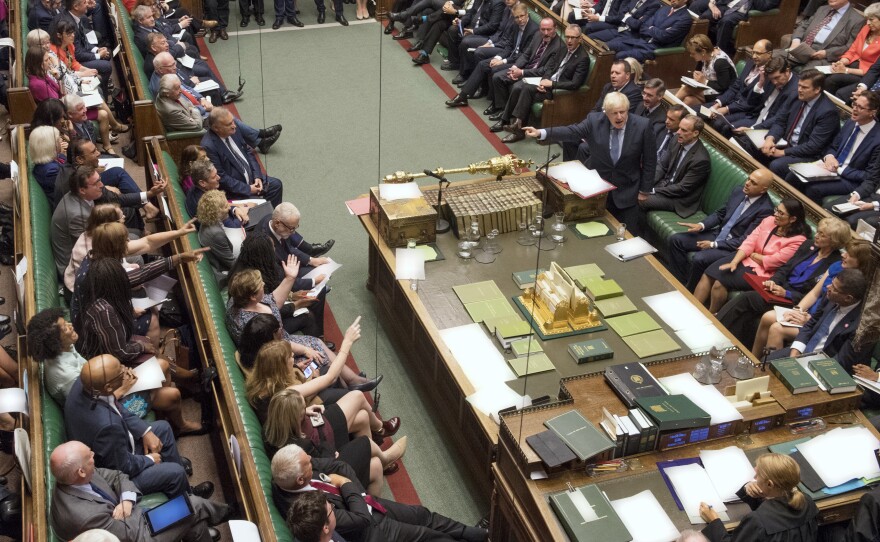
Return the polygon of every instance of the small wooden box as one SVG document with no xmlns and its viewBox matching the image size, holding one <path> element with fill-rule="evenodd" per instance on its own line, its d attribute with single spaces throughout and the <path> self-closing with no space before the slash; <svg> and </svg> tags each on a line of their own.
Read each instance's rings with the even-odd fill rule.
<svg viewBox="0 0 880 542">
<path fill-rule="evenodd" d="M 608 192 L 587 199 L 583 199 L 572 191 L 547 176 L 544 171 L 540 171 L 535 175 L 546 189 L 547 193 L 545 215 L 561 211 L 565 212 L 565 221 L 572 221 L 600 217 L 605 214 Z"/>
<path fill-rule="evenodd" d="M 437 212 L 423 197 L 405 200 L 388 201 L 380 198 L 378 187 L 370 187 L 370 218 L 377 228 L 379 235 L 390 248 L 403 247 L 407 246 L 407 239 L 416 239 L 419 244 L 434 242 L 436 238 L 436 232 Z"/>
</svg>

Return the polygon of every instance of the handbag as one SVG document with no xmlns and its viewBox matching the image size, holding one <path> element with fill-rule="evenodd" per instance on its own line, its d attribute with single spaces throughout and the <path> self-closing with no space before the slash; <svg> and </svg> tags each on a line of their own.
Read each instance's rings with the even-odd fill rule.
<svg viewBox="0 0 880 542">
<path fill-rule="evenodd" d="M 159 342 L 158 353 L 164 357 L 169 361 L 172 374 L 179 372 L 178 370 L 188 371 L 190 368 L 190 348 L 181 342 L 181 335 L 177 328 L 173 328 L 167 330 L 161 338 Z"/>
</svg>

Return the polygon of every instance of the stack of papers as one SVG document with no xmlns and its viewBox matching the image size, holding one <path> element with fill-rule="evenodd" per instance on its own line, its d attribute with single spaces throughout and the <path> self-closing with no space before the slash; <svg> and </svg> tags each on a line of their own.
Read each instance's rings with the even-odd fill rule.
<svg viewBox="0 0 880 542">
<path fill-rule="evenodd" d="M 588 169 L 578 160 L 566 162 L 552 166 L 547 170 L 547 174 L 552 178 L 567 185 L 570 190 L 585 199 L 607 192 L 616 188 L 615 186 L 603 180 L 595 170 Z"/>
<path fill-rule="evenodd" d="M 395 279 L 421 280 L 425 280 L 425 253 L 415 248 L 397 248 L 395 254 Z"/>
<path fill-rule="evenodd" d="M 715 425 L 744 419 L 742 415 L 718 389 L 711 385 L 700 384 L 689 372 L 677 375 L 662 378 L 658 379 L 670 394 L 683 394 L 701 409 L 710 415 L 710 424 Z"/>
<path fill-rule="evenodd" d="M 458 364 L 473 387 L 478 390 L 484 387 L 515 379 L 516 375 L 510 370 L 502 355 L 495 346 L 491 339 L 486 335 L 478 324 L 470 324 L 441 330 L 440 334 L 453 356 L 454 360 Z"/>
<path fill-rule="evenodd" d="M 613 508 L 622 521 L 632 537 L 632 542 L 667 542 L 677 539 L 680 533 L 653 494 L 650 490 L 646 490 L 630 497 L 610 501 Z"/>
<path fill-rule="evenodd" d="M 615 243 L 606 246 L 605 250 L 621 261 L 628 261 L 652 253 L 657 252 L 657 249 L 640 237 L 633 237 L 633 238 Z"/>
<path fill-rule="evenodd" d="M 691 523 L 696 524 L 706 523 L 699 514 L 700 505 L 703 501 L 711 506 L 719 516 L 722 521 L 729 521 L 730 519 L 726 511 L 727 509 L 704 468 L 697 464 L 688 464 L 665 469 L 665 473 Z"/>
<path fill-rule="evenodd" d="M 764 129 L 745 129 L 745 134 L 756 148 L 760 149 L 764 145 L 764 141 L 770 130 Z"/>
<path fill-rule="evenodd" d="M 836 172 L 827 170 L 821 161 L 798 163 L 789 166 L 790 171 L 794 173 L 802 182 L 815 182 L 833 180 L 840 178 Z"/>
<path fill-rule="evenodd" d="M 834 429 L 796 446 L 827 487 L 834 487 L 854 479 L 878 477 L 880 469 L 874 451 L 880 448 L 880 443 L 866 427 L 852 427 Z"/>
<path fill-rule="evenodd" d="M 744 485 L 754 479 L 754 468 L 742 449 L 736 446 L 732 446 L 719 450 L 700 450 L 700 459 L 718 494 L 725 503 L 735 502 L 739 500 L 735 493 Z"/>
<path fill-rule="evenodd" d="M 707 89 L 711 90 L 711 87 L 703 83 L 701 83 L 694 79 L 690 77 L 684 76 L 680 77 L 681 82 L 688 86 L 693 88 L 706 90 Z"/>
<path fill-rule="evenodd" d="M 786 313 L 794 311 L 794 309 L 787 307 L 778 306 L 774 306 L 774 309 L 776 317 L 776 321 L 781 325 L 787 327 L 793 327 L 800 328 L 803 326 L 801 325 L 784 321 L 784 318 Z"/>
<path fill-rule="evenodd" d="M 308 292 L 308 297 L 317 297 L 326 287 L 331 277 L 335 271 L 342 267 L 342 265 L 330 259 L 328 263 L 316 267 L 302 277 L 306 279 L 315 279 L 321 275 L 325 275 L 325 279 L 321 282 L 315 285 L 313 289 Z"/>
</svg>

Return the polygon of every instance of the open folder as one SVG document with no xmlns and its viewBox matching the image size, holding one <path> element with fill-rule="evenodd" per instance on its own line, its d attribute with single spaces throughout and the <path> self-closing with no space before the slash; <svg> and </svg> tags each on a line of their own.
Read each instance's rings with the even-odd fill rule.
<svg viewBox="0 0 880 542">
<path fill-rule="evenodd" d="M 769 280 L 769 277 L 765 277 L 753 274 L 754 273 L 745 273 L 744 277 L 747 283 L 757 292 L 758 292 L 765 301 L 772 304 L 787 305 L 792 305 L 792 300 L 781 296 L 775 295 L 766 290 L 763 284 L 765 281 Z"/>
<path fill-rule="evenodd" d="M 798 178 L 804 182 L 812 182 L 834 180 L 840 178 L 835 171 L 830 171 L 823 166 L 821 161 L 808 162 L 792 164 L 789 168 Z"/>
</svg>

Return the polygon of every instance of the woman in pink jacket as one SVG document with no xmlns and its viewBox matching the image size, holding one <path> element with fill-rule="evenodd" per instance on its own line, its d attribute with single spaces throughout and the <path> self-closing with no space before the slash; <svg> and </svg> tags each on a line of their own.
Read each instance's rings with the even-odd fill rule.
<svg viewBox="0 0 880 542">
<path fill-rule="evenodd" d="M 705 305 L 708 300 L 710 313 L 717 313 L 726 301 L 730 290 L 750 290 L 751 286 L 745 281 L 745 274 L 749 273 L 764 277 L 769 277 L 790 258 L 811 233 L 805 221 L 805 211 L 800 201 L 792 198 L 786 198 L 778 205 L 772 216 L 765 218 L 753 232 L 743 242 L 733 256 L 727 256 L 718 260 L 709 266 L 701 278 L 694 292 L 695 297 Z"/>
<path fill-rule="evenodd" d="M 61 90 L 59 82 L 57 78 L 58 74 L 56 70 L 54 73 L 50 70 L 51 63 L 49 57 L 49 53 L 37 48 L 28 48 L 25 58 L 25 71 L 28 77 L 28 85 L 35 102 L 39 103 L 47 99 L 53 98 L 57 99 L 61 97 Z"/>
</svg>

